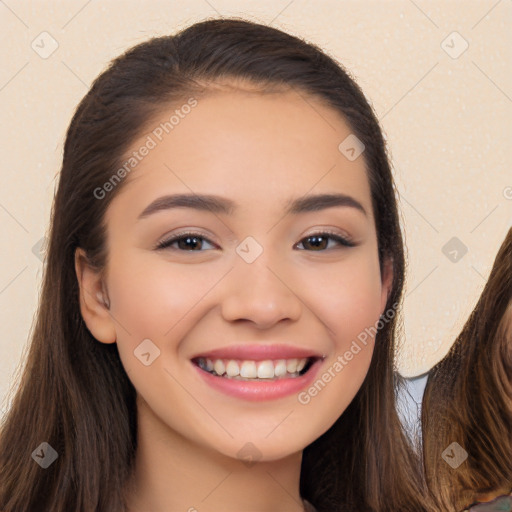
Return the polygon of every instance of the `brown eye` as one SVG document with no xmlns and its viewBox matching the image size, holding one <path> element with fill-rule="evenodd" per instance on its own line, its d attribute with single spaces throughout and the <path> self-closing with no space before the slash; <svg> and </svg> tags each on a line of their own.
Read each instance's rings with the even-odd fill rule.
<svg viewBox="0 0 512 512">
<path fill-rule="evenodd" d="M 201 234 L 189 232 L 191 233 L 181 233 L 173 236 L 159 243 L 155 248 L 156 250 L 165 249 L 169 249 L 190 252 L 202 252 L 204 243 L 215 245 Z M 298 245 L 302 244 L 305 250 L 319 252 L 334 248 L 329 246 L 329 241 L 334 241 L 338 247 L 353 247 L 356 245 L 348 239 L 341 236 L 328 233 L 315 233 L 303 239 Z M 178 245 L 173 247 L 176 243 Z"/>
<path fill-rule="evenodd" d="M 352 247 L 355 245 L 349 240 L 341 236 L 327 233 L 318 233 L 309 236 L 303 239 L 304 240 L 298 243 L 303 245 L 307 250 L 311 250 L 316 252 L 323 251 L 328 248 L 329 244 L 329 240 L 333 240 L 340 246 L 348 247 Z M 307 248 L 308 245 L 311 249 Z"/>
<path fill-rule="evenodd" d="M 208 239 L 195 233 L 181 233 L 159 243 L 154 249 L 164 249 L 171 248 L 172 250 L 178 250 L 192 252 L 202 252 L 203 244 L 205 242 L 213 245 Z M 177 249 L 175 247 L 171 247 L 175 244 L 177 244 Z"/>
</svg>

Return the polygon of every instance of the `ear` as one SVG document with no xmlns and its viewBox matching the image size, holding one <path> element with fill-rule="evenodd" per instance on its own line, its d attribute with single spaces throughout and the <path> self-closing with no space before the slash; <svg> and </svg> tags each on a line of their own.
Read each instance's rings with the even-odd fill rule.
<svg viewBox="0 0 512 512">
<path fill-rule="evenodd" d="M 95 339 L 103 343 L 114 343 L 116 340 L 116 335 L 115 326 L 109 311 L 109 301 L 103 281 L 102 277 L 99 272 L 91 267 L 84 250 L 78 247 L 75 252 L 75 269 L 79 285 L 80 305 L 81 314 L 89 330 Z"/>
<path fill-rule="evenodd" d="M 381 315 L 384 314 L 387 301 L 392 289 L 393 279 L 393 262 L 391 258 L 387 258 L 384 262 L 383 267 L 381 278 Z"/>
</svg>

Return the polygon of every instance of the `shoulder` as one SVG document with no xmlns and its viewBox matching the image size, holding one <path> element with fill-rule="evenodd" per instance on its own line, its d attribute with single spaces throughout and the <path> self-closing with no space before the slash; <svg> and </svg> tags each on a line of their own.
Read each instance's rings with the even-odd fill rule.
<svg viewBox="0 0 512 512">
<path fill-rule="evenodd" d="M 493 500 L 489 502 L 482 502 L 471 505 L 469 508 L 464 510 L 463 512 L 488 512 L 497 511 L 507 512 L 512 511 L 512 490 L 509 495 L 505 495 L 498 497 Z"/>
</svg>

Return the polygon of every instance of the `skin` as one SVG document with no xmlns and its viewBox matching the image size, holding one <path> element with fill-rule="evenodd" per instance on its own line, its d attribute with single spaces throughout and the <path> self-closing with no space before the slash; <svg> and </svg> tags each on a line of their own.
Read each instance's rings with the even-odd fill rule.
<svg viewBox="0 0 512 512">
<path fill-rule="evenodd" d="M 100 276 L 88 266 L 81 249 L 76 252 L 76 271 L 81 291 L 81 311 L 88 328 L 100 343 L 117 343 L 122 362 L 138 394 L 138 446 L 134 475 L 129 492 L 130 512 L 213 511 L 303 511 L 299 485 L 302 450 L 331 427 L 352 400 L 367 374 L 373 351 L 372 339 L 307 406 L 299 403 L 296 395 L 256 403 L 226 396 L 203 383 L 189 359 L 200 352 L 245 342 L 282 343 L 309 348 L 326 355 L 322 369 L 330 368 L 363 330 L 374 325 L 383 314 L 392 278 L 388 264 L 381 277 L 369 185 L 362 156 L 350 162 L 337 147 L 352 132 L 339 114 L 313 98 L 291 92 L 260 94 L 247 90 L 221 90 L 200 99 L 197 106 L 132 170 L 125 187 L 107 209 L 108 269 Z M 153 200 L 167 193 L 219 194 L 240 204 L 232 216 L 183 208 L 161 211 L 139 221 L 137 217 Z M 344 193 L 362 203 L 367 215 L 352 207 L 333 207 L 319 211 L 283 216 L 285 201 L 316 193 Z M 189 228 L 207 238 L 200 249 L 152 249 L 159 242 L 178 232 Z M 330 239 L 328 248 L 315 249 L 307 237 L 326 229 L 356 241 L 357 247 L 345 247 Z M 234 250 L 249 235 L 263 247 L 263 253 L 250 265 Z M 159 348 L 162 354 L 146 367 L 133 352 L 147 337 Z M 258 449 L 259 463 L 249 466 L 236 453 L 250 441 Z M 154 128 L 173 113 L 175 105 L 151 123 Z M 142 145 L 152 127 L 134 142 L 129 153 Z M 102 300 L 111 301 L 109 310 Z"/>
</svg>

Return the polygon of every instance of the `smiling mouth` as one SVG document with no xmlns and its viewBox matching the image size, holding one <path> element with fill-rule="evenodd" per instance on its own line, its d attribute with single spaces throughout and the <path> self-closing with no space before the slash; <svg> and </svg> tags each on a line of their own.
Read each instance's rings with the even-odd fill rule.
<svg viewBox="0 0 512 512">
<path fill-rule="evenodd" d="M 221 378 L 245 381 L 266 382 L 300 377 L 308 372 L 311 367 L 319 358 L 315 357 L 269 360 L 262 360 L 260 361 L 252 360 L 219 359 L 200 357 L 192 359 L 192 362 L 202 370 L 214 376 Z"/>
</svg>

